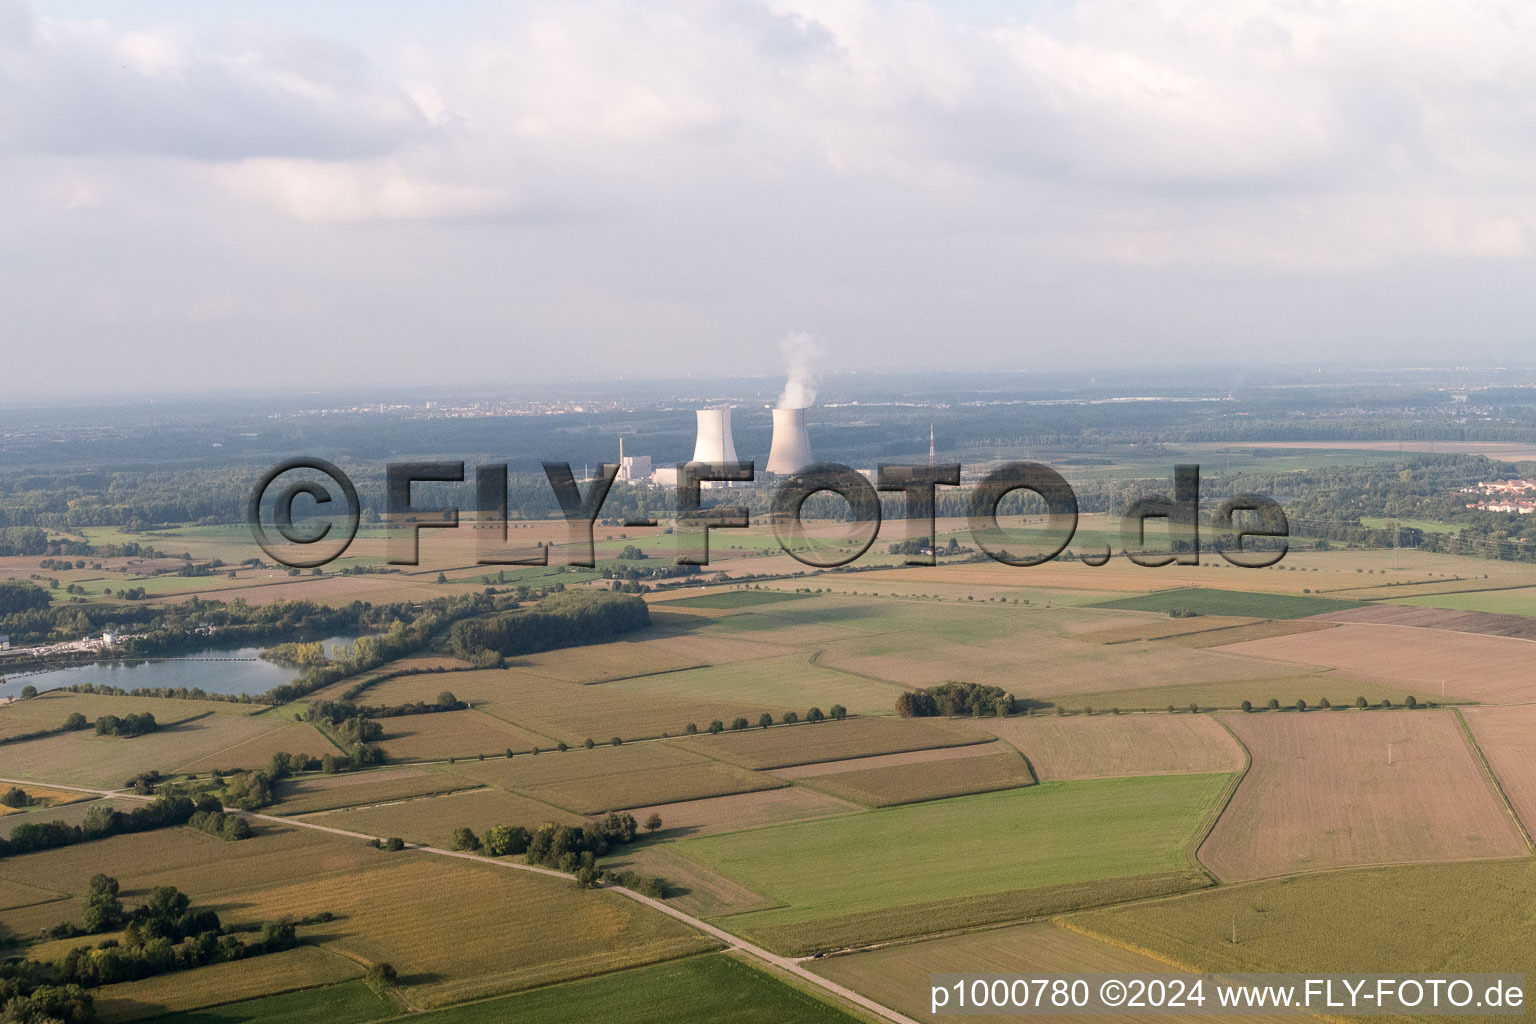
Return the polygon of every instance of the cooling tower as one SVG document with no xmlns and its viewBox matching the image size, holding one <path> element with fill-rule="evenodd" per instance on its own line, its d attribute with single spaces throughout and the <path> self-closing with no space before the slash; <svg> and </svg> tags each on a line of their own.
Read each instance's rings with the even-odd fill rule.
<svg viewBox="0 0 1536 1024">
<path fill-rule="evenodd" d="M 771 448 L 766 467 L 767 472 L 782 475 L 794 474 L 813 463 L 803 408 L 776 408 L 772 410 L 773 428 Z"/>
<path fill-rule="evenodd" d="M 697 410 L 697 439 L 692 461 L 711 463 L 734 463 L 738 461 L 731 434 L 730 407 Z"/>
</svg>

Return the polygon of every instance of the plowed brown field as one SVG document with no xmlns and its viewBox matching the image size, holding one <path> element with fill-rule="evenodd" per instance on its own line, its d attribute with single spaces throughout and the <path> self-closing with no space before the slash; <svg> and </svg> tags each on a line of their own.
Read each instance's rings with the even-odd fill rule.
<svg viewBox="0 0 1536 1024">
<path fill-rule="evenodd" d="M 1403 862 L 1464 860 L 1518 856 L 1529 852 L 1515 824 L 1497 796 L 1451 710 L 1336 711 L 1235 713 L 1222 716 L 1251 751 L 1252 766 L 1199 852 L 1200 860 L 1223 880 L 1251 878 L 1324 868 Z"/>
</svg>

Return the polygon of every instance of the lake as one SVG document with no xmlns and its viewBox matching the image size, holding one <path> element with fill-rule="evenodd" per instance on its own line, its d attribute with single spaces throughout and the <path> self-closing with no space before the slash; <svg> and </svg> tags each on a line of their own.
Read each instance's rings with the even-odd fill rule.
<svg viewBox="0 0 1536 1024">
<path fill-rule="evenodd" d="M 162 658 L 99 662 L 42 672 L 8 675 L 0 686 L 0 698 L 17 697 L 25 685 L 33 685 L 40 691 L 87 683 L 131 689 L 155 687 L 199 687 L 208 693 L 260 695 L 277 686 L 293 681 L 299 673 L 298 669 L 263 660 L 258 655 L 274 642 L 260 646 L 223 647 L 211 646 Z M 349 636 L 334 636 L 321 641 L 329 655 L 338 646 L 352 643 L 357 638 Z"/>
</svg>

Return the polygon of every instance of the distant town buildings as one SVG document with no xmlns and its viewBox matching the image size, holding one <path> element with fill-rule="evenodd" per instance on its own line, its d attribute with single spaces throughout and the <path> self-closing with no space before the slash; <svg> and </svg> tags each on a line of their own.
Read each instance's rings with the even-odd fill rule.
<svg viewBox="0 0 1536 1024">
<path fill-rule="evenodd" d="M 1510 479 L 1512 480 L 1479 482 L 1476 486 L 1462 488 L 1462 493 L 1482 495 L 1481 500 L 1466 503 L 1467 509 L 1506 513 L 1529 514 L 1536 512 L 1536 479 Z"/>
</svg>

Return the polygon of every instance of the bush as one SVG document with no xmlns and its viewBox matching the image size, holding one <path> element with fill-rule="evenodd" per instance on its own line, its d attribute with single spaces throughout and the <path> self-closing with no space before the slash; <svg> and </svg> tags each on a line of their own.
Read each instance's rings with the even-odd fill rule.
<svg viewBox="0 0 1536 1024">
<path fill-rule="evenodd" d="M 817 723 L 823 721 L 826 717 L 819 707 L 811 707 L 805 716 L 808 723 Z"/>
<path fill-rule="evenodd" d="M 749 721 L 744 717 L 737 717 L 732 722 L 731 727 L 733 731 L 741 731 L 749 728 Z"/>
<path fill-rule="evenodd" d="M 782 720 L 784 724 L 789 725 L 797 724 L 799 720 L 798 712 L 790 711 L 785 713 Z"/>
<path fill-rule="evenodd" d="M 522 826 L 497 825 L 488 830 L 483 841 L 484 850 L 487 855 L 496 857 L 521 854 L 527 851 L 531 837 L 529 830 Z"/>
<path fill-rule="evenodd" d="M 615 736 L 609 740 L 610 745 L 614 747 L 618 747 L 622 745 L 623 741 L 621 737 Z"/>
<path fill-rule="evenodd" d="M 454 829 L 452 836 L 452 848 L 457 851 L 466 852 L 473 852 L 479 850 L 481 844 L 479 839 L 471 829 L 463 825 Z"/>
<path fill-rule="evenodd" d="M 402 851 L 405 847 L 404 841 L 399 837 L 391 837 L 386 839 L 383 845 L 383 849 L 390 852 L 397 852 Z"/>
<path fill-rule="evenodd" d="M 1295 708 L 1298 712 L 1302 712 L 1306 711 L 1308 706 L 1304 699 L 1298 699 L 1296 703 Z"/>
</svg>

